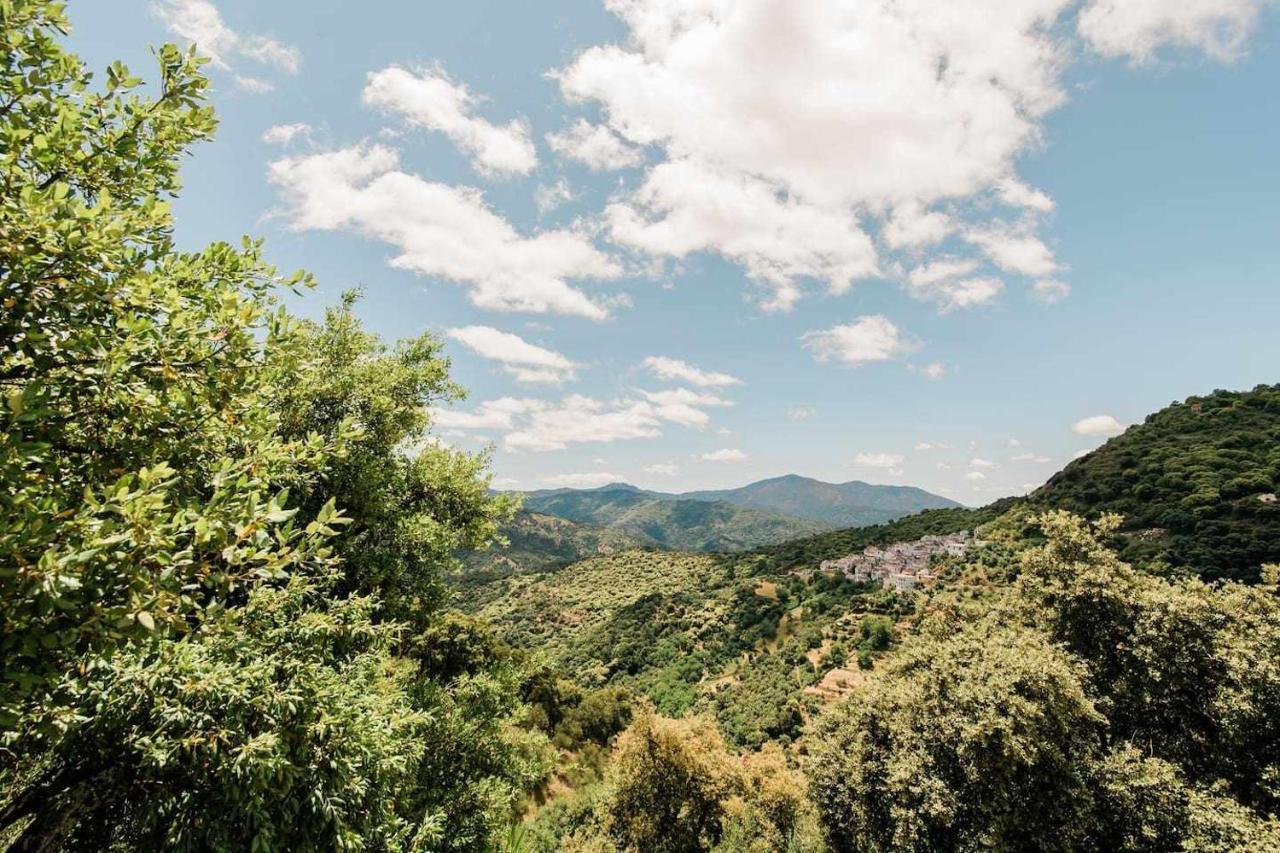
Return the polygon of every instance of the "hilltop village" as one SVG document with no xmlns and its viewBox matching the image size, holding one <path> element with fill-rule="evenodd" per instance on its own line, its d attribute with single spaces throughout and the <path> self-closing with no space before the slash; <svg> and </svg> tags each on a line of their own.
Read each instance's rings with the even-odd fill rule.
<svg viewBox="0 0 1280 853">
<path fill-rule="evenodd" d="M 819 569 L 825 573 L 841 573 L 855 582 L 869 582 L 878 581 L 887 586 L 903 591 L 915 588 L 918 584 L 932 581 L 935 577 L 929 570 L 935 557 L 944 555 L 959 556 L 964 554 L 969 547 L 979 544 L 968 530 L 946 535 L 929 535 L 916 540 L 892 544 L 884 547 L 868 546 L 862 552 L 821 562 Z"/>
</svg>

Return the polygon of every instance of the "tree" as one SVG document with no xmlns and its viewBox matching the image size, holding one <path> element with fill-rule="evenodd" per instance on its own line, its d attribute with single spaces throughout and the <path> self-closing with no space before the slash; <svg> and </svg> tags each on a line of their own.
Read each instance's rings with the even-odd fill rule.
<svg viewBox="0 0 1280 853">
<path fill-rule="evenodd" d="M 4 400 L 0 441 L 0 684 L 0 738 L 12 745 L 22 720 L 38 719 L 58 730 L 66 722 L 54 694 L 65 673 L 139 640 L 189 631 L 212 601 L 287 573 L 321 574 L 332 562 L 324 526 L 295 518 L 284 488 L 308 481 L 322 461 L 340 451 L 346 427 L 329 436 L 282 436 L 266 397 L 271 387 L 260 365 L 296 347 L 293 323 L 271 303 L 273 289 L 307 284 L 302 274 L 283 281 L 262 259 L 258 243 L 216 244 L 194 254 L 174 251 L 167 198 L 177 192 L 178 159 L 191 143 L 207 138 L 215 127 L 197 57 L 167 46 L 157 51 L 161 82 L 155 99 L 137 94 L 141 81 L 117 63 L 109 67 L 102 91 L 90 91 L 90 74 L 56 40 L 68 28 L 60 6 L 42 0 L 15 0 L 0 5 L 0 158 L 5 188 L 0 196 L 0 393 Z"/>
<path fill-rule="evenodd" d="M 174 249 L 166 198 L 176 193 L 178 158 L 214 128 L 197 57 L 168 45 L 157 50 L 161 82 L 155 98 L 140 96 L 141 81 L 113 64 L 99 93 L 79 60 L 57 44 L 67 25 L 60 6 L 43 0 L 0 1 L 0 132 L 5 188 L 0 204 L 0 384 L 4 405 L 0 453 L 0 835 L 18 850 L 176 848 L 481 850 L 505 823 L 519 791 L 542 774 L 544 735 L 514 730 L 520 676 L 505 649 L 439 613 L 452 550 L 484 544 L 513 507 L 488 493 L 484 459 L 440 447 L 428 435 L 430 405 L 457 395 L 436 342 L 426 335 L 389 348 L 360 328 L 348 298 L 320 323 L 296 322 L 276 303 L 278 290 L 310 284 L 305 273 L 282 280 L 252 241 L 185 254 Z"/>
<path fill-rule="evenodd" d="M 870 683 L 824 720 L 810 770 L 814 797 L 833 851 L 979 849 L 1075 850 L 1084 836 L 1090 800 L 1087 769 L 1100 748 L 1105 722 L 1084 693 L 1077 664 L 1050 643 L 1032 633 L 983 625 L 940 639 L 914 638 L 885 677 Z"/>
<path fill-rule="evenodd" d="M 659 717 L 650 710 L 640 711 L 629 728 L 620 736 L 614 750 L 605 809 L 607 831 L 621 850 L 678 853 L 707 850 L 720 839 L 725 802 L 742 787 L 740 775 L 714 726 L 700 719 L 672 720 Z"/>
</svg>

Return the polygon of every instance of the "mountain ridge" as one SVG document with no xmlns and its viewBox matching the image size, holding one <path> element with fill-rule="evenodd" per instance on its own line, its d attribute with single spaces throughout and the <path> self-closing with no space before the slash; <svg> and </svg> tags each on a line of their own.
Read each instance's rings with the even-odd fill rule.
<svg viewBox="0 0 1280 853">
<path fill-rule="evenodd" d="M 961 507 L 958 502 L 913 486 L 872 484 L 860 480 L 832 483 L 796 474 L 788 474 L 754 481 L 736 488 L 667 492 L 645 489 L 621 481 L 590 488 L 558 488 L 513 492 L 524 497 L 527 505 L 566 495 L 598 495 L 614 492 L 629 492 L 660 500 L 724 501 L 739 506 L 770 511 L 795 518 L 822 523 L 831 527 L 845 527 L 884 523 L 923 510 Z"/>
</svg>

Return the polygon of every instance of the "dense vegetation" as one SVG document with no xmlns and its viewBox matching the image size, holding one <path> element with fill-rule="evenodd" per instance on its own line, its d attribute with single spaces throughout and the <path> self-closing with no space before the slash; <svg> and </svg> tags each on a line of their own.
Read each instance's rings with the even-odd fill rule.
<svg viewBox="0 0 1280 853">
<path fill-rule="evenodd" d="M 911 486 L 875 485 L 859 481 L 828 483 L 796 475 L 787 475 L 755 482 L 741 488 L 690 492 L 679 496 L 688 499 L 727 501 L 737 505 L 765 509 L 838 527 L 851 527 L 880 524 L 927 509 L 937 509 L 960 506 L 954 501 Z"/>
<path fill-rule="evenodd" d="M 654 547 L 648 537 L 631 534 L 625 531 L 576 522 L 556 516 L 521 510 L 499 528 L 499 545 L 482 551 L 464 551 L 459 554 L 465 568 L 456 580 L 465 587 L 520 573 L 550 571 L 593 556 L 637 548 Z"/>
<path fill-rule="evenodd" d="M 1206 578 L 1228 577 L 1256 581 L 1261 565 L 1280 559 L 1280 385 L 1259 387 L 1247 392 L 1218 391 L 1168 406 L 1081 459 L 1069 464 L 1031 497 L 1036 504 L 1083 513 L 1116 512 L 1125 518 L 1116 541 L 1124 558 L 1138 563 L 1160 562 L 1177 570 L 1194 571 Z"/>
<path fill-rule="evenodd" d="M 936 511 L 733 554 L 624 550 L 632 536 L 529 515 L 505 528 L 516 547 L 450 601 L 460 553 L 485 549 L 513 519 L 515 500 L 489 491 L 485 460 L 430 441 L 429 410 L 462 394 L 430 335 L 387 345 L 362 329 L 350 295 L 314 323 L 284 311 L 279 294 L 308 290 L 308 275 L 278 276 L 254 241 L 180 252 L 166 201 L 178 191 L 178 158 L 215 129 L 197 57 L 168 46 L 158 49 L 159 85 L 151 95 L 119 64 L 98 84 L 58 42 L 67 27 L 60 7 L 44 0 L 0 0 L 0 301 L 0 845 L 14 851 L 147 850 L 595 851 L 1166 850 L 1280 850 L 1280 567 L 1275 566 L 1278 389 L 1195 398 L 1164 411 L 1067 469 L 1030 500 Z M 981 545 L 932 559 L 928 586 L 901 594 L 817 570 L 820 561 L 866 547 L 973 529 Z M 682 535 L 737 547 L 758 533 L 756 509 L 720 516 L 716 501 L 662 501 Z"/>
<path fill-rule="evenodd" d="M 783 541 L 827 529 L 827 525 L 769 511 L 740 506 L 723 501 L 686 500 L 656 495 L 628 487 L 586 490 L 563 490 L 550 493 L 524 495 L 523 504 L 527 509 L 606 529 L 629 537 L 646 546 L 695 551 L 735 551 Z"/>
<path fill-rule="evenodd" d="M 160 81 L 150 97 L 129 70 L 113 64 L 99 86 L 58 40 L 67 27 L 59 5 L 36 0 L 0 2 L 0 301 L 0 419 L 0 842 L 20 851 L 72 849 L 487 849 L 518 798 L 544 771 L 536 733 L 511 728 L 521 702 L 518 676 L 509 660 L 481 658 L 451 672 L 438 667 L 443 571 L 455 551 L 485 544 L 512 507 L 488 493 L 482 460 L 424 442 L 429 405 L 456 397 L 437 343 L 426 336 L 387 347 L 360 329 L 347 300 L 320 323 L 299 322 L 282 310 L 274 294 L 310 285 L 304 274 L 280 278 L 253 241 L 183 253 L 174 247 L 167 199 L 176 193 L 179 158 L 215 129 L 197 57 L 168 45 L 157 51 Z"/>
</svg>

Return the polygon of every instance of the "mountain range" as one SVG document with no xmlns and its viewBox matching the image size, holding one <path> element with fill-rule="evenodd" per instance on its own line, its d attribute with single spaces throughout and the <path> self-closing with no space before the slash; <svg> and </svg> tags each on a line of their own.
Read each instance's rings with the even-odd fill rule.
<svg viewBox="0 0 1280 853">
<path fill-rule="evenodd" d="M 501 531 L 509 544 L 500 549 L 463 555 L 471 583 L 513 574 L 550 570 L 590 556 L 632 548 L 716 552 L 742 551 L 808 537 L 831 530 L 884 523 L 922 510 L 960 507 L 956 502 L 914 487 L 872 485 L 864 482 L 828 483 L 794 474 L 755 482 L 733 489 L 670 493 L 645 490 L 622 482 L 589 489 L 558 488 L 520 493 L 524 507 Z"/>
</svg>

